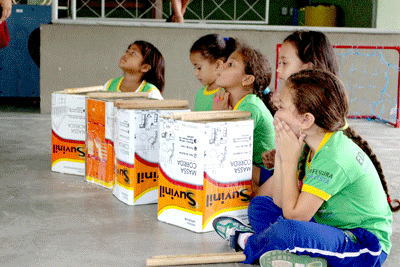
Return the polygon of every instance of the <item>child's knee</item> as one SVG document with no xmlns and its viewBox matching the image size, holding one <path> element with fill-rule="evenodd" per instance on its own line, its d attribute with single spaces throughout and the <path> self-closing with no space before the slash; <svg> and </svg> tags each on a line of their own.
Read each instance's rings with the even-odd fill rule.
<svg viewBox="0 0 400 267">
<path fill-rule="evenodd" d="M 270 211 L 270 204 L 268 203 L 273 203 L 273 199 L 267 196 L 255 196 L 251 201 L 248 207 L 248 214 L 250 218 L 250 216 L 254 216 L 258 217 L 262 214 Z"/>
<path fill-rule="evenodd" d="M 281 249 L 293 248 L 294 246 L 296 234 L 296 230 L 298 226 L 294 220 L 289 220 L 282 218 L 284 217 L 279 217 L 275 223 L 271 225 L 271 226 L 267 231 L 267 235 L 271 238 L 269 239 L 273 242 Z"/>
</svg>

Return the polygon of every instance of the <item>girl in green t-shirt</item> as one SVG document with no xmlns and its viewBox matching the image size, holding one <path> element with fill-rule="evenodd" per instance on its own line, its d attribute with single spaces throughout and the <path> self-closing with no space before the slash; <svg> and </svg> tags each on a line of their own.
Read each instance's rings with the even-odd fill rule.
<svg viewBox="0 0 400 267">
<path fill-rule="evenodd" d="M 218 217 L 213 222 L 213 226 L 219 235 L 230 242 L 231 246 L 236 249 L 243 249 L 248 264 L 259 260 L 262 267 L 283 266 L 317 266 L 321 267 L 358 266 L 380 266 L 386 259 L 391 247 L 392 221 L 392 213 L 400 210 L 399 199 L 391 200 L 387 185 L 380 163 L 368 144 L 349 127 L 345 127 L 349 104 L 346 88 L 340 80 L 332 73 L 320 70 L 304 70 L 290 76 L 277 95 L 277 109 L 274 118 L 276 155 L 272 189 L 266 184 L 260 187 L 259 196 L 253 198 L 248 208 L 249 226 L 232 217 Z"/>
<path fill-rule="evenodd" d="M 219 72 L 216 80 L 216 84 L 225 90 L 217 92 L 214 97 L 213 110 L 224 110 L 231 109 L 251 112 L 251 117 L 254 121 L 253 158 L 253 191 L 256 191 L 259 183 L 260 173 L 263 164 L 261 154 L 266 150 L 274 149 L 274 141 L 273 118 L 269 108 L 269 101 L 263 102 L 263 94 L 270 84 L 272 73 L 272 68 L 265 56 L 259 51 L 251 47 L 244 43 L 238 43 L 237 49 L 229 57 L 227 61 Z"/>
<path fill-rule="evenodd" d="M 148 42 L 144 41 L 136 41 L 129 45 L 126 51 L 119 61 L 119 67 L 124 71 L 124 75 L 121 77 L 109 80 L 104 86 L 104 91 L 123 92 L 150 92 L 149 98 L 159 99 L 163 99 L 161 94 L 163 90 L 165 82 L 164 76 L 165 72 L 165 62 L 163 57 L 159 50 L 155 46 Z"/>
<path fill-rule="evenodd" d="M 215 94 L 219 89 L 215 82 L 217 75 L 217 71 L 235 49 L 236 47 L 236 41 L 234 38 L 226 37 L 225 38 L 217 34 L 211 34 L 200 37 L 193 45 L 190 50 L 190 60 L 194 67 L 195 75 L 199 81 L 203 86 L 196 94 L 194 107 L 194 111 L 212 111 L 213 99 Z"/>
</svg>

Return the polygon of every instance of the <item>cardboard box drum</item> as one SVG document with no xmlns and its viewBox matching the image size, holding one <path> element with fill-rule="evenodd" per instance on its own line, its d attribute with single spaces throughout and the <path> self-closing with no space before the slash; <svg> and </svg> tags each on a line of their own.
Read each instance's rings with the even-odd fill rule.
<svg viewBox="0 0 400 267">
<path fill-rule="evenodd" d="M 114 185 L 115 175 L 114 135 L 114 106 L 114 102 L 123 99 L 148 98 L 149 94 L 148 92 L 103 92 L 99 93 L 89 93 L 87 96 L 87 132 L 86 145 L 87 149 L 86 160 L 86 181 L 94 183 L 109 189 L 112 189 Z"/>
<path fill-rule="evenodd" d="M 86 147 L 85 143 L 86 137 L 86 93 L 96 91 L 102 90 L 103 86 L 95 86 L 92 87 L 69 89 L 52 93 L 52 110 L 51 114 L 52 130 L 52 157 L 51 170 L 56 172 L 79 175 L 85 175 L 85 153 Z"/>
<path fill-rule="evenodd" d="M 158 186 L 159 142 L 158 131 L 159 133 L 159 117 L 168 115 L 172 112 L 190 111 L 187 107 L 189 103 L 187 100 L 159 100 L 137 101 L 116 101 L 117 109 L 115 116 L 116 122 L 115 132 L 116 132 L 115 148 L 116 164 L 116 183 L 113 190 L 113 194 L 120 200 L 129 205 L 133 205 L 157 203 L 158 199 Z"/>
<path fill-rule="evenodd" d="M 239 111 L 219 112 L 191 112 L 186 115 L 172 114 L 171 118 L 160 118 L 160 147 L 158 218 L 161 221 L 176 225 L 197 232 L 213 231 L 212 222 L 214 218 L 223 215 L 234 215 L 247 222 L 247 208 L 250 201 L 251 189 L 253 138 L 253 120 L 249 119 L 251 113 Z M 230 119 L 225 115 L 233 114 Z M 215 120 L 220 117 L 224 120 Z M 175 115 L 179 119 L 174 119 Z"/>
</svg>

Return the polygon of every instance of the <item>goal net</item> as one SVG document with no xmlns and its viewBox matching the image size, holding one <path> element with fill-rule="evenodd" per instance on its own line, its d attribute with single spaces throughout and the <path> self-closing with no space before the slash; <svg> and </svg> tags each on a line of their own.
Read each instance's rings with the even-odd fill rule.
<svg viewBox="0 0 400 267">
<path fill-rule="evenodd" d="M 349 118 L 361 118 L 374 120 L 378 120 L 384 123 L 388 123 L 398 128 L 400 127 L 400 74 L 399 70 L 400 54 L 400 46 L 356 46 L 334 45 L 334 50 L 337 57 L 339 68 L 339 76 L 348 90 L 350 102 Z M 277 44 L 277 62 L 278 64 L 279 52 L 281 44 Z M 278 80 L 276 78 L 275 87 L 275 91 L 278 87 Z"/>
</svg>

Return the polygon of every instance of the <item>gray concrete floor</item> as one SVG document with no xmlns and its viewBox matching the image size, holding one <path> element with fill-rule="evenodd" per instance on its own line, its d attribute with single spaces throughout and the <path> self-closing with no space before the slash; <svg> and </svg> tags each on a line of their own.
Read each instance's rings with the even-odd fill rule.
<svg viewBox="0 0 400 267">
<path fill-rule="evenodd" d="M 108 190 L 86 182 L 84 177 L 51 172 L 51 128 L 50 115 L 33 113 L 24 109 L 19 112 L 0 112 L 0 266 L 145 266 L 146 259 L 155 255 L 230 252 L 229 247 L 214 232 L 199 234 L 157 221 L 157 205 L 128 206 L 117 200 Z M 382 162 L 393 198 L 400 198 L 399 180 L 400 176 L 400 130 L 384 124 L 362 120 L 349 121 L 371 145 Z M 395 213 L 392 239 L 393 248 L 384 266 L 390 267 L 398 266 L 400 261 L 400 213 Z M 231 264 L 216 264 L 212 266 L 249 266 L 239 263 Z"/>
</svg>

